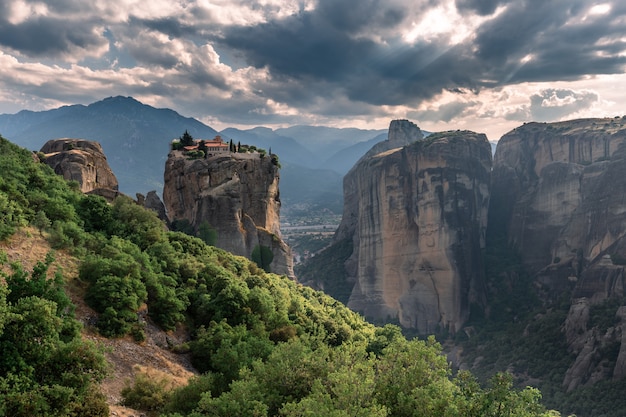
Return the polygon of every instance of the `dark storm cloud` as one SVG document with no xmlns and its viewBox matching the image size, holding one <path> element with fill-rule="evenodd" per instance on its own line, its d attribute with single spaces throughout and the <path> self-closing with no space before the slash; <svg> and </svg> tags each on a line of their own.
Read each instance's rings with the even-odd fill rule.
<svg viewBox="0 0 626 417">
<path fill-rule="evenodd" d="M 625 33 L 622 21 L 626 12 L 623 6 L 614 1 L 612 12 L 601 16 L 590 16 L 584 18 L 590 3 L 579 0 L 555 0 L 551 1 L 529 0 L 520 2 L 512 2 L 506 10 L 498 18 L 484 24 L 478 31 L 475 44 L 478 50 L 476 56 L 488 70 L 489 77 L 503 84 L 533 81 L 574 80 L 588 74 L 606 74 L 623 73 L 626 62 L 626 57 L 619 55 L 626 47 L 620 39 Z M 531 60 L 521 65 L 520 61 L 526 56 L 532 56 Z"/>
<path fill-rule="evenodd" d="M 11 24 L 0 15 L 0 45 L 10 48 L 26 55 L 35 56 L 46 56 L 51 57 L 68 54 L 77 49 L 99 48 L 108 42 L 102 35 L 94 30 L 94 22 L 84 21 L 70 23 L 65 19 L 41 17 L 30 19 L 18 24 Z"/>
<path fill-rule="evenodd" d="M 442 90 L 442 84 L 451 81 L 461 83 L 465 87 L 472 86 L 472 81 L 466 76 L 473 63 L 467 63 L 464 68 L 457 65 L 459 59 L 466 54 L 462 49 L 455 49 L 442 42 L 425 43 L 409 46 L 396 35 L 392 37 L 386 36 L 385 42 L 377 42 L 368 35 L 397 31 L 408 11 L 397 5 L 386 6 L 382 2 L 372 1 L 365 3 L 322 1 L 314 11 L 255 26 L 225 28 L 222 43 L 243 53 L 249 64 L 258 68 L 267 67 L 276 83 L 274 94 L 281 101 L 291 102 L 309 96 L 298 91 L 286 90 L 283 82 L 296 79 L 298 88 L 310 89 L 317 94 L 326 95 L 337 89 L 343 90 L 348 98 L 373 104 L 402 104 L 415 99 L 430 97 Z M 267 92 L 273 87 L 267 86 L 263 89 Z"/>
<path fill-rule="evenodd" d="M 183 22 L 177 17 L 172 17 L 156 19 L 140 19 L 132 16 L 129 20 L 129 26 L 142 26 L 165 34 L 173 38 L 179 38 L 187 36 L 195 36 L 198 30 L 192 25 L 187 24 Z"/>
<path fill-rule="evenodd" d="M 367 60 L 376 48 L 374 43 L 367 39 L 351 39 L 349 34 L 334 27 L 327 21 L 316 21 L 314 16 L 307 14 L 301 17 L 294 17 L 278 22 L 264 24 L 252 27 L 227 28 L 223 41 L 227 46 L 235 48 L 244 52 L 249 63 L 257 67 L 269 67 L 277 77 L 284 76 L 296 78 L 305 78 L 309 76 L 322 79 L 334 79 L 349 71 L 359 72 L 359 68 L 354 68 L 349 64 Z"/>
<path fill-rule="evenodd" d="M 456 4 L 461 14 L 491 15 L 501 4 L 506 6 L 503 11 L 477 28 L 475 37 L 453 46 L 445 36 L 423 39 L 419 35 L 414 43 L 408 44 L 401 39 L 402 27 L 407 25 L 406 16 L 415 16 L 415 4 L 427 7 L 426 3 L 395 3 L 321 0 L 315 10 L 257 25 L 224 28 L 221 43 L 242 53 L 248 63 L 258 68 L 267 67 L 275 84 L 271 93 L 290 104 L 296 104 L 303 93 L 290 90 L 284 81 L 296 79 L 298 88 L 310 88 L 315 94 L 326 95 L 335 90 L 342 90 L 348 98 L 376 105 L 414 104 L 434 96 L 443 90 L 464 89 L 476 92 L 484 88 L 530 81 L 575 80 L 589 74 L 623 73 L 626 62 L 624 42 L 619 39 L 625 32 L 620 22 L 626 12 L 615 0 L 611 13 L 584 18 L 590 6 L 587 0 L 528 0 L 524 1 L 458 0 Z M 269 93 L 272 87 L 267 86 L 263 89 Z"/>
<path fill-rule="evenodd" d="M 141 39 L 141 42 L 127 42 L 125 46 L 130 55 L 138 62 L 149 67 L 154 66 L 166 69 L 172 68 L 178 64 L 179 58 L 174 52 L 166 50 L 161 43 L 158 43 L 151 39 Z"/>
<path fill-rule="evenodd" d="M 496 9 L 498 5 L 505 3 L 504 1 L 496 0 L 456 0 L 456 6 L 461 13 L 469 11 L 474 12 L 482 16 L 487 15 L 491 15 Z"/>
</svg>

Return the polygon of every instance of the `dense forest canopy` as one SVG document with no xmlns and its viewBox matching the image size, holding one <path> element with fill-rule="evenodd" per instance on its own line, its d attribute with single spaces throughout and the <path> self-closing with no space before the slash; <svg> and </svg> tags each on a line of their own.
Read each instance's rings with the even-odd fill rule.
<svg viewBox="0 0 626 417">
<path fill-rule="evenodd" d="M 0 239 L 7 239 L 18 229 L 31 225 L 47 238 L 54 250 L 67 252 L 81 261 L 77 279 L 86 287 L 85 300 L 98 314 L 96 328 L 105 337 L 133 337 L 139 344 L 145 336 L 145 316 L 164 330 L 183 327 L 189 332 L 189 342 L 169 348 L 178 352 L 190 352 L 198 374 L 184 387 L 172 391 L 156 380 L 140 376 L 124 392 L 124 403 L 155 415 L 177 416 L 558 416 L 541 405 L 541 393 L 534 388 L 514 389 L 511 376 L 497 373 L 487 386 L 480 386 L 470 372 L 453 373 L 435 338 L 406 340 L 397 326 L 375 327 L 334 299 L 283 277 L 268 273 L 254 263 L 211 246 L 199 238 L 167 230 L 157 216 L 123 195 L 110 204 L 100 196 L 80 194 L 76 183 L 66 183 L 29 152 L 0 137 Z M 60 272 L 51 280 L 46 274 L 55 254 L 51 253 L 29 272 L 16 262 L 0 277 L 0 415 L 25 416 L 108 416 L 108 407 L 98 385 L 106 373 L 107 367 L 101 349 L 81 338 L 81 323 L 74 318 L 73 305 L 64 290 L 65 280 Z M 7 256 L 0 253 L 0 263 L 7 265 Z"/>
</svg>

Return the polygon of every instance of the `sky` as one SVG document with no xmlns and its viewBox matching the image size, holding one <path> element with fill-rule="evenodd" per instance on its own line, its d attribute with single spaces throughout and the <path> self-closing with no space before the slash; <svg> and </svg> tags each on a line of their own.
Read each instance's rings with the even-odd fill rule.
<svg viewBox="0 0 626 417">
<path fill-rule="evenodd" d="M 393 119 L 409 119 L 426 131 L 466 129 L 485 134 L 494 142 L 508 131 L 528 121 L 555 121 L 586 117 L 612 117 L 626 115 L 626 0 L 280 0 L 3 0 L 0 4 L 0 113 L 15 113 L 23 109 L 44 110 L 70 104 L 87 104 L 115 95 L 131 96 L 157 108 L 171 108 L 185 116 L 194 117 L 218 130 L 231 127 L 314 125 L 385 129 Z"/>
</svg>

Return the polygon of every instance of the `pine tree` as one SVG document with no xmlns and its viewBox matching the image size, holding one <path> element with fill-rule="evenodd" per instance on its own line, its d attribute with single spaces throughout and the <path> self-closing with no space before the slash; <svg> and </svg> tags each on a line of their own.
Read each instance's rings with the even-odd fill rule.
<svg viewBox="0 0 626 417">
<path fill-rule="evenodd" d="M 194 138 L 190 135 L 186 129 L 184 133 L 180 138 L 180 143 L 184 146 L 190 146 L 194 144 Z"/>
</svg>

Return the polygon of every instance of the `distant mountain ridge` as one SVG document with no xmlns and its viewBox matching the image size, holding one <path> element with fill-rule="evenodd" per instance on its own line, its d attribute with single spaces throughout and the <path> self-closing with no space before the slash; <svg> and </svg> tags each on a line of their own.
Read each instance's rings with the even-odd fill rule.
<svg viewBox="0 0 626 417">
<path fill-rule="evenodd" d="M 273 130 L 266 127 L 258 127 L 246 130 L 227 128 L 220 132 L 195 119 L 183 116 L 171 109 L 151 107 L 131 97 L 115 96 L 87 105 L 72 105 L 46 111 L 23 110 L 15 114 L 0 114 L 0 133 L 15 143 L 32 150 L 39 150 L 49 139 L 68 138 L 85 139 L 100 142 L 112 169 L 118 179 L 120 191 L 132 196 L 152 190 L 162 191 L 164 170 L 171 140 L 178 137 L 186 130 L 195 138 L 211 138 L 220 133 L 226 140 L 231 139 L 272 151 L 278 155 L 285 169 L 281 178 L 281 197 L 286 204 L 328 201 L 329 205 L 340 206 L 342 197 L 341 178 L 371 145 L 386 138 L 386 130 L 366 130 L 351 128 L 337 128 L 314 126 L 297 126 Z"/>
<path fill-rule="evenodd" d="M 159 109 L 143 104 L 131 97 L 116 96 L 107 98 L 89 105 L 74 105 L 46 111 L 36 112 L 25 110 L 13 115 L 7 114 L 0 115 L 0 133 L 19 145 L 34 150 L 39 150 L 44 143 L 51 139 L 64 138 L 73 138 L 86 139 L 99 142 L 107 156 L 110 166 L 118 178 L 121 192 L 133 195 L 138 192 L 144 193 L 150 190 L 162 190 L 164 166 L 171 140 L 179 136 L 186 130 L 195 137 L 211 137 L 217 134 L 216 130 L 192 118 L 185 117 L 170 109 Z"/>
</svg>

